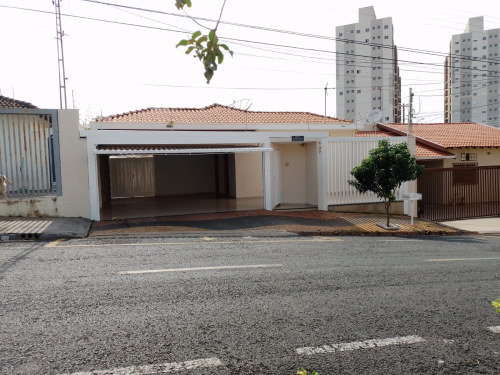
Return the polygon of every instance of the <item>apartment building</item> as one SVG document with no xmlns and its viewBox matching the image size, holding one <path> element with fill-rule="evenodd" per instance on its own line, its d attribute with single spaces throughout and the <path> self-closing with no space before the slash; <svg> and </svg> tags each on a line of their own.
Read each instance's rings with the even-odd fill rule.
<svg viewBox="0 0 500 375">
<path fill-rule="evenodd" d="M 337 117 L 341 119 L 365 122 L 372 111 L 378 109 L 382 111 L 382 116 L 373 120 L 381 122 L 394 123 L 401 122 L 401 81 L 397 58 L 397 49 L 394 43 L 394 31 L 391 17 L 377 19 L 374 8 L 372 6 L 359 9 L 359 22 L 352 24 L 336 27 L 336 73 L 337 77 L 336 88 Z"/>
<path fill-rule="evenodd" d="M 445 89 L 444 102 L 445 122 L 451 123 L 468 122 L 475 122 L 500 128 L 500 29 L 484 30 L 484 17 L 470 18 L 464 33 L 452 36 L 449 55 L 445 60 Z"/>
</svg>

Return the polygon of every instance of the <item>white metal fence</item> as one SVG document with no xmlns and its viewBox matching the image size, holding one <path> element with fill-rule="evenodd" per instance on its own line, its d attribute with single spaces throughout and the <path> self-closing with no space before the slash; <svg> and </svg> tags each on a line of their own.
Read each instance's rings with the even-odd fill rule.
<svg viewBox="0 0 500 375">
<path fill-rule="evenodd" d="M 4 175 L 7 182 L 7 197 L 24 197 L 46 195 L 61 195 L 59 149 L 57 125 L 57 110 L 27 109 L 8 109 L 0 108 L 0 175 Z"/>
<path fill-rule="evenodd" d="M 326 148 L 328 164 L 328 174 L 327 178 L 328 184 L 327 196 L 328 205 L 339 205 L 363 203 L 377 203 L 383 201 L 374 194 L 370 192 L 363 194 L 359 193 L 355 188 L 348 184 L 348 180 L 354 179 L 350 172 L 353 168 L 360 165 L 364 158 L 368 157 L 370 150 L 378 147 L 378 142 L 382 139 L 387 139 L 392 144 L 407 142 L 407 137 L 369 138 L 354 137 L 352 138 L 329 138 L 324 144 Z M 396 195 L 397 200 L 402 200 L 402 188 L 397 190 Z"/>
</svg>

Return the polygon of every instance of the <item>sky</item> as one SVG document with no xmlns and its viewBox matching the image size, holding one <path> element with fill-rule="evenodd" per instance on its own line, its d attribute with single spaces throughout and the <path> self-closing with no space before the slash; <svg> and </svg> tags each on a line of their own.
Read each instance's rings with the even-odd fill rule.
<svg viewBox="0 0 500 375">
<path fill-rule="evenodd" d="M 101 115 L 105 116 L 152 107 L 200 108 L 216 103 L 244 108 L 257 111 L 302 111 L 325 114 L 325 87 L 329 87 L 326 103 L 326 115 L 336 116 L 335 89 L 335 41 L 221 24 L 217 35 L 235 52 L 233 58 L 227 55 L 211 82 L 207 86 L 202 63 L 185 53 L 183 47 L 175 48 L 176 44 L 194 31 L 214 27 L 214 22 L 201 20 L 199 25 L 189 18 L 122 8 L 78 0 L 61 0 L 61 13 L 172 30 L 166 31 L 74 18 L 63 15 L 64 44 L 68 108 L 79 108 L 82 121 Z M 413 89 L 418 122 L 443 122 L 444 54 L 448 53 L 451 35 L 463 33 L 469 17 L 485 16 L 485 29 L 500 29 L 500 2 L 496 0 L 471 1 L 449 0 L 406 2 L 388 0 L 336 2 L 324 0 L 310 2 L 291 0 L 226 0 L 222 21 L 323 36 L 333 39 L 336 26 L 358 22 L 358 7 L 374 6 L 377 18 L 392 17 L 394 28 L 394 38 L 396 46 L 435 52 L 439 54 L 398 51 L 400 63 L 403 102 L 407 102 L 409 87 Z M 2 95 L 30 102 L 41 108 L 59 108 L 57 49 L 54 15 L 3 7 L 8 6 L 54 12 L 51 0 L 0 0 L 0 91 Z M 110 3 L 183 15 L 175 6 L 175 0 L 101 0 Z M 224 0 L 192 0 L 194 6 L 185 9 L 190 16 L 217 20 Z"/>
</svg>

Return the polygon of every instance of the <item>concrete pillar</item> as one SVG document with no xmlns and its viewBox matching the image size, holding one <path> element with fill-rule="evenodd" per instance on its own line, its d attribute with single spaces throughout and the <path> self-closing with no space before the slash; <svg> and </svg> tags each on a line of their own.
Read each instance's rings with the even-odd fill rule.
<svg viewBox="0 0 500 375">
<path fill-rule="evenodd" d="M 272 189 L 271 178 L 272 180 L 271 171 L 271 152 L 263 152 L 263 172 L 264 194 L 264 206 L 265 210 L 272 211 L 273 207 L 272 202 L 272 193 L 273 195 Z M 269 148 L 269 142 L 264 146 Z"/>
<path fill-rule="evenodd" d="M 413 216 L 416 217 L 417 215 L 417 201 L 409 202 L 411 201 L 404 201 L 404 211 L 405 215 L 410 215 L 410 204 L 413 206 L 412 209 Z M 405 189 L 402 191 L 405 193 L 417 193 L 417 180 L 412 181 L 405 182 Z M 414 156 L 416 155 L 416 137 L 410 134 L 408 137 L 408 142 L 407 142 L 410 153 Z"/>
</svg>

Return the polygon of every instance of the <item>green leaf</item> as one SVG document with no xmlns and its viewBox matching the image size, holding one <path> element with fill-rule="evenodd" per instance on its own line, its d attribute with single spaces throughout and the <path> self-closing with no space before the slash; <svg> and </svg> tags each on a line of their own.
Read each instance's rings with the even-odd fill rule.
<svg viewBox="0 0 500 375">
<path fill-rule="evenodd" d="M 193 6 L 192 5 L 192 4 L 191 0 L 184 0 L 185 4 L 189 7 Z"/>
<path fill-rule="evenodd" d="M 199 39 L 195 42 L 198 44 L 200 44 L 207 41 L 208 39 L 209 38 L 205 35 L 201 36 L 203 37 L 197 38 Z"/>
<path fill-rule="evenodd" d="M 178 46 L 187 46 L 188 44 L 188 40 L 182 40 L 176 45 L 176 49 Z"/>
<path fill-rule="evenodd" d="M 219 47 L 221 47 L 226 50 L 229 51 L 229 47 L 225 44 L 219 44 Z"/>
<path fill-rule="evenodd" d="M 209 35 L 209 40 L 212 40 L 215 34 L 215 31 L 214 30 L 210 30 Z"/>
<path fill-rule="evenodd" d="M 222 64 L 223 60 L 224 60 L 224 56 L 222 52 L 219 50 L 216 51 L 218 59 L 218 64 Z"/>
<path fill-rule="evenodd" d="M 193 46 L 192 46 L 188 48 L 185 53 L 188 54 L 190 54 L 195 47 Z"/>
<path fill-rule="evenodd" d="M 194 39 L 193 40 L 197 38 L 197 37 L 201 35 L 201 31 L 197 31 L 192 34 L 192 38 L 190 39 Z"/>
</svg>

